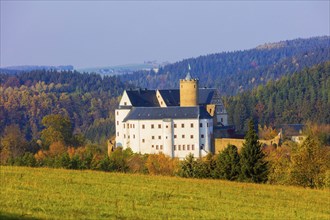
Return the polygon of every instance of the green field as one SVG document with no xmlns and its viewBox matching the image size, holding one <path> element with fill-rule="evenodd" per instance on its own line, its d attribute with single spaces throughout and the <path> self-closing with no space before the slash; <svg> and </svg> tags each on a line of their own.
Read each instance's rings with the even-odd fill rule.
<svg viewBox="0 0 330 220">
<path fill-rule="evenodd" d="M 321 219 L 330 219 L 330 190 L 315 190 L 293 187 L 238 183 L 216 180 L 204 180 L 130 174 L 109 173 L 92 171 L 78 171 L 42 168 L 6 167 L 1 166 L 0 219 L 16 218 L 41 219 L 149 219 L 308 219 L 312 218 Z"/>
</svg>

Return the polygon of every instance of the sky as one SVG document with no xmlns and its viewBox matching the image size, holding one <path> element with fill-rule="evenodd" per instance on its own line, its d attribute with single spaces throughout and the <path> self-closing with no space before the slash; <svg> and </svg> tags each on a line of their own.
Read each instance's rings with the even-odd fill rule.
<svg viewBox="0 0 330 220">
<path fill-rule="evenodd" d="M 250 49 L 262 44 L 284 40 L 330 35 L 330 8 L 329 1 L 191 1 L 17 1 L 1 0 L 0 39 L 0 67 L 23 65 L 72 65 L 76 68 L 97 67 L 139 63 L 151 60 L 174 62 L 187 58 L 214 53 Z"/>
</svg>

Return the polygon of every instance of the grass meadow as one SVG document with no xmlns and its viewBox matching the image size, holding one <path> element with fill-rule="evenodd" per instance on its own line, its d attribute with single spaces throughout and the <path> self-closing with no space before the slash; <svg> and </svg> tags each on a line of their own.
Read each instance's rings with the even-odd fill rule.
<svg viewBox="0 0 330 220">
<path fill-rule="evenodd" d="M 240 183 L 217 180 L 188 179 L 173 177 L 154 176 L 134 174 L 111 173 L 92 171 L 77 171 L 60 169 L 13 167 L 1 166 L 0 219 L 145 219 L 312 219 L 330 219 L 330 190 L 316 190 L 285 186 L 280 186 Z"/>
</svg>

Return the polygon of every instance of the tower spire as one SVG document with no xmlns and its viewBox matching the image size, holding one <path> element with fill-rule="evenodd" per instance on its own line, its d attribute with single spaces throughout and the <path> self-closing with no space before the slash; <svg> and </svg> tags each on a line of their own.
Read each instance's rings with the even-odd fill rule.
<svg viewBox="0 0 330 220">
<path fill-rule="evenodd" d="M 191 80 L 192 78 L 190 72 L 191 68 L 189 63 L 188 66 L 188 72 L 185 78 L 185 80 Z"/>
</svg>

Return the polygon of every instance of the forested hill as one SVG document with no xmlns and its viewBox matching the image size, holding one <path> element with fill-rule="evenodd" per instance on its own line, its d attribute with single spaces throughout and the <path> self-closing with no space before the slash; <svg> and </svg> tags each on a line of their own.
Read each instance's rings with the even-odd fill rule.
<svg viewBox="0 0 330 220">
<path fill-rule="evenodd" d="M 255 121 L 262 125 L 270 125 L 275 126 L 283 124 L 291 124 L 311 122 L 319 124 L 330 124 L 330 62 L 327 62 L 304 70 L 285 77 L 278 81 L 270 81 L 264 86 L 260 86 L 251 91 L 247 91 L 236 96 L 225 98 L 225 104 L 229 117 L 229 122 L 235 124 L 237 129 L 241 131 L 246 130 L 245 126 L 249 118 L 254 118 Z"/>
<path fill-rule="evenodd" d="M 265 84 L 271 79 L 275 80 L 286 74 L 295 72 L 314 65 L 330 60 L 330 36 L 318 37 L 307 39 L 299 39 L 262 45 L 250 50 L 212 54 L 195 58 L 186 59 L 176 63 L 164 66 L 156 73 L 153 71 L 142 71 L 127 75 L 121 76 L 122 80 L 132 83 L 140 87 L 147 88 L 179 88 L 179 79 L 184 78 L 188 70 L 188 63 L 191 67 L 192 76 L 200 79 L 200 86 L 214 87 L 219 89 L 223 95 L 231 95 L 251 89 L 260 84 Z"/>
<path fill-rule="evenodd" d="M 85 135 L 85 137 L 93 142 L 103 142 L 114 133 L 114 111 L 118 104 L 118 98 L 127 86 L 116 77 L 102 77 L 96 74 L 82 74 L 77 72 L 67 71 L 60 72 L 52 71 L 39 70 L 15 75 L 0 74 L 0 81 L 1 85 L 0 90 L 0 136 L 5 127 L 14 124 L 19 125 L 21 130 L 28 140 L 39 138 L 42 127 L 40 122 L 44 116 L 51 114 L 59 114 L 69 117 L 73 126 L 74 131 Z"/>
</svg>

